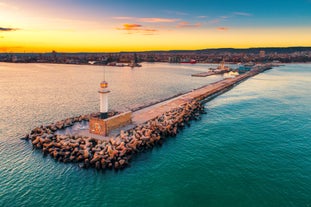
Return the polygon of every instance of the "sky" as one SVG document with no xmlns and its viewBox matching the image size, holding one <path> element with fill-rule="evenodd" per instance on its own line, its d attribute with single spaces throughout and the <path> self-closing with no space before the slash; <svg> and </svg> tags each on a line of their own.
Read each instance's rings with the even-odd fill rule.
<svg viewBox="0 0 311 207">
<path fill-rule="evenodd" d="M 234 0 L 160 0 L 154 1 L 148 0 L 20 0 L 0 0 L 0 52 L 50 52 L 54 50 L 58 52 L 109 52 L 132 51 L 167 50 L 190 50 L 210 48 L 235 48 L 268 47 L 311 46 L 311 0 Z"/>
</svg>

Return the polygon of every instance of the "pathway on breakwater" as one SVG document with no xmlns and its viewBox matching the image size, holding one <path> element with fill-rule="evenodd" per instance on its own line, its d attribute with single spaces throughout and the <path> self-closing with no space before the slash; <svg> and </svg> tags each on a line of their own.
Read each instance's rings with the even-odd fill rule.
<svg viewBox="0 0 311 207">
<path fill-rule="evenodd" d="M 147 107 L 137 111 L 133 112 L 132 117 L 133 125 L 139 125 L 157 117 L 169 111 L 174 108 L 176 108 L 190 101 L 195 100 L 199 101 L 209 97 L 215 94 L 221 93 L 221 92 L 231 88 L 232 87 L 242 81 L 266 70 L 271 69 L 272 65 L 263 65 L 265 66 L 260 66 L 253 68 L 253 70 L 246 73 L 233 78 L 230 78 L 219 81 L 200 88 L 179 96 L 163 102 Z"/>
</svg>

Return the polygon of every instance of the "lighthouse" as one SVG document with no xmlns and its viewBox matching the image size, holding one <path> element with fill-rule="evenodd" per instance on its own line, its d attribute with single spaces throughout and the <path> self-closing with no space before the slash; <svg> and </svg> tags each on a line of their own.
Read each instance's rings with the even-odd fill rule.
<svg viewBox="0 0 311 207">
<path fill-rule="evenodd" d="M 132 117 L 132 113 L 131 111 L 125 112 L 122 113 L 108 118 L 108 95 L 110 92 L 108 88 L 108 84 L 105 80 L 105 78 L 104 77 L 104 81 L 101 82 L 99 91 L 98 91 L 100 99 L 100 113 L 99 117 L 91 116 L 89 120 L 89 133 L 104 136 L 108 136 L 111 131 L 123 126 L 124 126 L 132 122 L 131 117 Z"/>
<path fill-rule="evenodd" d="M 106 81 L 102 81 L 100 84 L 100 90 L 98 92 L 100 96 L 100 119 L 104 119 L 108 118 L 108 94 L 111 92 L 108 89 L 108 83 Z"/>
</svg>

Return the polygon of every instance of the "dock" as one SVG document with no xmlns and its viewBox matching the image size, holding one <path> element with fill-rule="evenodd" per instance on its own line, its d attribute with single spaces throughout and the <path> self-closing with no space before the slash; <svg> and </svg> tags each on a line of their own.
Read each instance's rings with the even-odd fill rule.
<svg viewBox="0 0 311 207">
<path fill-rule="evenodd" d="M 205 77 L 209 76 L 222 74 L 226 72 L 229 72 L 227 71 L 221 70 L 223 71 L 213 71 L 203 72 L 190 75 L 193 77 Z"/>
</svg>

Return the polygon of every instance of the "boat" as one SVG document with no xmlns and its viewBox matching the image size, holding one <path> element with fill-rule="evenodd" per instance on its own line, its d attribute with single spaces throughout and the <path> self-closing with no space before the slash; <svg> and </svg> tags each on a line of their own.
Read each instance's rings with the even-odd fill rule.
<svg viewBox="0 0 311 207">
<path fill-rule="evenodd" d="M 182 63 L 186 63 L 195 64 L 197 61 L 194 59 L 190 59 L 186 58 L 188 59 L 183 59 L 179 62 Z"/>
<path fill-rule="evenodd" d="M 116 63 L 116 65 L 114 66 L 121 67 L 128 66 L 128 64 L 122 63 Z"/>
<path fill-rule="evenodd" d="M 138 63 L 133 63 L 133 62 L 129 64 L 129 67 L 133 67 L 131 68 L 138 67 L 142 67 L 142 65 Z"/>
</svg>

